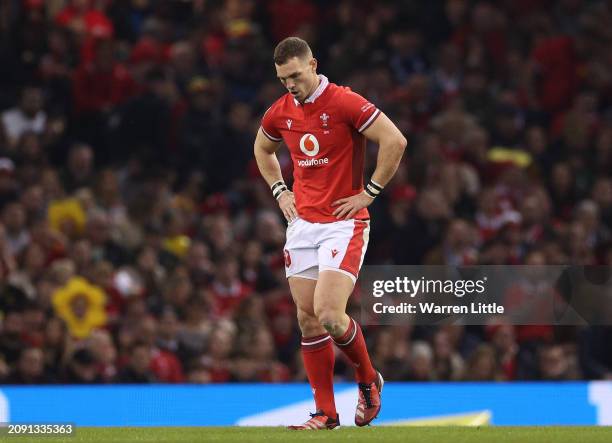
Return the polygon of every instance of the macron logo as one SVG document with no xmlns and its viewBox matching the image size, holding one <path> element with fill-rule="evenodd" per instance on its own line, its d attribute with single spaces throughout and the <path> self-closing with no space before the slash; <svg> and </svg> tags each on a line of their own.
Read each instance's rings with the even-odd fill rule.
<svg viewBox="0 0 612 443">
<path fill-rule="evenodd" d="M 335 249 L 331 250 L 332 259 L 333 258 L 335 258 L 339 251 Z"/>
<path fill-rule="evenodd" d="M 287 126 L 289 130 L 291 129 L 292 121 L 291 119 L 287 119 L 286 122 Z"/>
</svg>

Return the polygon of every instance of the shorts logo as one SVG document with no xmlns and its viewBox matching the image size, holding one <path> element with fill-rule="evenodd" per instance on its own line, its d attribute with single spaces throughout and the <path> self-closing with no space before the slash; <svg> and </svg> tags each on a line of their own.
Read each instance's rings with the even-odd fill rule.
<svg viewBox="0 0 612 443">
<path fill-rule="evenodd" d="M 288 268 L 291 266 L 291 258 L 288 250 L 285 249 L 284 252 L 284 257 L 285 267 Z"/>
<path fill-rule="evenodd" d="M 319 143 L 315 136 L 311 134 L 307 133 L 301 137 L 300 142 L 300 148 L 303 153 L 310 157 L 313 157 L 317 155 L 319 151 Z"/>
<path fill-rule="evenodd" d="M 335 258 L 339 251 L 335 249 L 332 249 L 331 252 L 332 258 Z"/>
</svg>

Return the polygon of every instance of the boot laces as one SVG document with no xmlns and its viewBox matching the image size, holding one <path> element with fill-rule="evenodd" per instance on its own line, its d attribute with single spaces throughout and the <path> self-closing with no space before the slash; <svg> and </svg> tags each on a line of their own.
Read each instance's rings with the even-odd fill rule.
<svg viewBox="0 0 612 443">
<path fill-rule="evenodd" d="M 359 383 L 359 388 L 364 398 L 366 404 L 366 408 L 370 408 L 372 407 L 371 394 L 371 384 Z"/>
</svg>

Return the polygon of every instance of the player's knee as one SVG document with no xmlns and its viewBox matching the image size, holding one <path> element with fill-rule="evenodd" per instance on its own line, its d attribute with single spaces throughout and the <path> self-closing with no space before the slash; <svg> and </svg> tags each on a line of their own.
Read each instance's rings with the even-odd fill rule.
<svg viewBox="0 0 612 443">
<path fill-rule="evenodd" d="M 320 325 L 316 317 L 302 310 L 298 310 L 297 315 L 298 323 L 300 330 L 304 336 L 310 336 L 320 331 Z"/>
<path fill-rule="evenodd" d="M 316 312 L 319 323 L 323 326 L 328 333 L 334 337 L 340 336 L 344 332 L 342 329 L 342 319 L 343 315 L 334 311 L 330 310 L 320 310 L 322 311 Z"/>
</svg>

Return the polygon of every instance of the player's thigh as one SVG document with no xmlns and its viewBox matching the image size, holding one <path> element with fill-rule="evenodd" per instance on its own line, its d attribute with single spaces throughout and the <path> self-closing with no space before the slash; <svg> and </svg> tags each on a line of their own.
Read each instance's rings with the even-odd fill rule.
<svg viewBox="0 0 612 443">
<path fill-rule="evenodd" d="M 354 289 L 354 281 L 345 273 L 334 270 L 325 270 L 319 272 L 319 276 L 314 293 L 314 298 L 313 302 L 315 315 L 321 320 L 324 317 L 337 317 L 345 313 L 348 300 Z"/>
<path fill-rule="evenodd" d="M 332 270 L 343 273 L 351 279 L 353 283 L 356 281 L 365 256 L 369 240 L 369 222 L 360 220 L 347 220 L 327 224 L 319 227 L 320 233 L 318 255 L 319 271 Z"/>
<path fill-rule="evenodd" d="M 292 286 L 292 280 L 299 280 L 291 277 L 308 277 L 299 279 L 302 280 L 314 279 L 316 282 L 317 274 L 311 275 L 309 271 L 314 267 L 318 267 L 318 249 L 312 234 L 313 228 L 311 224 L 301 219 L 297 219 L 288 225 L 286 235 L 286 242 L 284 246 L 285 270 L 286 276 L 294 293 L 293 287 L 295 286 L 299 298 L 302 299 L 301 293 L 307 288 L 314 285 L 310 282 L 298 282 Z M 298 301 L 295 303 L 299 306 Z"/>
<path fill-rule="evenodd" d="M 314 297 L 317 280 L 295 276 L 293 276 L 288 278 L 291 294 L 298 311 L 298 316 L 301 315 L 300 311 L 310 316 L 314 316 Z"/>
</svg>

